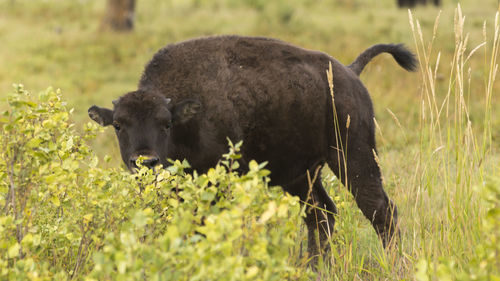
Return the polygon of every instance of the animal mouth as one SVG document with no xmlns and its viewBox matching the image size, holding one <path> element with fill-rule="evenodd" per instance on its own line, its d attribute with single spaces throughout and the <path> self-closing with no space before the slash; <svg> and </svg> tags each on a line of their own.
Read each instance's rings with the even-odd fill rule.
<svg viewBox="0 0 500 281">
<path fill-rule="evenodd" d="M 155 168 L 161 164 L 158 156 L 148 155 L 141 155 L 137 156 L 134 156 L 130 158 L 129 163 L 129 167 L 131 170 L 135 170 L 140 168 L 142 166 L 155 170 Z"/>
</svg>

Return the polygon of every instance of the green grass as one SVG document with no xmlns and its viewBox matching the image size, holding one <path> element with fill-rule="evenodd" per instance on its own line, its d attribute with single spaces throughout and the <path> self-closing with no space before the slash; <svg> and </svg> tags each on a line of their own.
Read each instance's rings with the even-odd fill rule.
<svg viewBox="0 0 500 281">
<path fill-rule="evenodd" d="M 402 237 L 398 250 L 384 252 L 372 228 L 363 217 L 350 196 L 327 169 L 323 180 L 339 206 L 340 211 L 332 246 L 332 264 L 320 269 L 320 274 L 326 280 L 414 280 L 417 261 L 426 261 L 434 271 L 445 260 L 453 260 L 461 270 L 469 264 L 483 238 L 482 225 L 487 206 L 482 202 L 483 182 L 499 172 L 500 114 L 494 110 L 500 106 L 500 86 L 497 81 L 488 86 L 489 76 L 493 71 L 492 60 L 494 22 L 499 2 L 492 0 L 461 2 L 462 13 L 467 17 L 457 33 L 468 36 L 464 60 L 474 48 L 484 42 L 483 23 L 486 28 L 486 43 L 468 59 L 452 66 L 453 58 L 457 56 L 454 19 L 457 1 L 444 1 L 436 30 L 433 26 L 440 10 L 431 6 L 419 8 L 412 12 L 414 26 L 413 31 L 406 10 L 397 9 L 394 1 L 345 0 L 341 1 L 299 0 L 294 1 L 178 0 L 167 1 L 151 0 L 138 1 L 135 32 L 124 34 L 99 32 L 99 22 L 104 10 L 104 1 L 90 0 L 84 1 L 54 0 L 50 1 L 4 0 L 0 2 L 0 96 L 11 91 L 13 83 L 23 83 L 28 90 L 41 90 L 50 85 L 62 89 L 68 104 L 75 109 L 74 119 L 80 127 L 88 121 L 87 109 L 91 104 L 109 105 L 113 99 L 128 91 L 134 90 L 143 67 L 157 50 L 168 43 L 199 36 L 217 34 L 237 34 L 275 37 L 307 48 L 324 51 L 348 65 L 365 48 L 377 43 L 401 42 L 418 52 L 421 65 L 420 74 L 403 72 L 389 56 L 383 55 L 373 60 L 360 76 L 371 93 L 379 126 L 377 136 L 379 154 L 386 192 L 398 204 Z M 111 129 L 107 129 L 94 142 L 93 146 L 100 156 L 107 154 L 113 156 L 109 166 L 120 166 L 119 152 Z M 291 252 L 299 253 L 299 245 Z M 436 277 L 432 270 L 428 276 Z"/>
</svg>

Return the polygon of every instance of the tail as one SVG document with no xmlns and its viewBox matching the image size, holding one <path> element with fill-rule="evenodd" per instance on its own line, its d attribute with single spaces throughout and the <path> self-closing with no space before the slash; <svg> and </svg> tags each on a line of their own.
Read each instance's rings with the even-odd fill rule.
<svg viewBox="0 0 500 281">
<path fill-rule="evenodd" d="M 377 44 L 367 49 L 357 57 L 355 61 L 348 66 L 349 68 L 359 76 L 368 62 L 376 56 L 382 53 L 386 52 L 391 54 L 399 65 L 405 69 L 409 71 L 416 71 L 418 64 L 418 62 L 414 54 L 410 51 L 402 44 Z"/>
</svg>

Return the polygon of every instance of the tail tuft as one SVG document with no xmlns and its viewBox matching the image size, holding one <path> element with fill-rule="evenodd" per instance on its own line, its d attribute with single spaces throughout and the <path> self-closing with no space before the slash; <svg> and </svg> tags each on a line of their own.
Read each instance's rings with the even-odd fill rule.
<svg viewBox="0 0 500 281">
<path fill-rule="evenodd" d="M 409 71 L 416 71 L 418 64 L 418 62 L 414 54 L 410 51 L 402 44 L 378 44 L 369 48 L 359 55 L 353 63 L 348 66 L 354 72 L 359 76 L 365 67 L 373 58 L 381 53 L 390 53 L 394 58 L 399 65 L 405 69 Z"/>
</svg>

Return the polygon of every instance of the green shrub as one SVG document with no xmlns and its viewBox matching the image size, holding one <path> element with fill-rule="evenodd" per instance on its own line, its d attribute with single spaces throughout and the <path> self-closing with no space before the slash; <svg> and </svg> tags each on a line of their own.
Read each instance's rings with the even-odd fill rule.
<svg viewBox="0 0 500 281">
<path fill-rule="evenodd" d="M 297 198 L 286 195 L 278 188 L 268 187 L 268 171 L 264 169 L 265 164 L 249 163 L 250 171 L 242 176 L 236 173 L 239 144 L 230 144 L 230 151 L 217 166 L 202 175 L 185 173 L 189 163 L 176 161 L 168 168 L 154 171 L 143 168 L 135 175 L 120 169 L 101 169 L 97 158 L 86 143 L 98 130 L 97 125 L 87 124 L 81 137 L 69 120 L 72 110 L 67 109 L 59 93 L 49 89 L 34 98 L 19 85 L 16 89 L 7 99 L 9 109 L 3 113 L 0 123 L 3 129 L 0 140 L 0 279 L 16 280 L 21 279 L 41 280 L 58 279 L 117 280 L 298 280 L 307 278 L 311 274 L 301 261 L 290 255 L 296 242 L 303 211 Z"/>
</svg>

